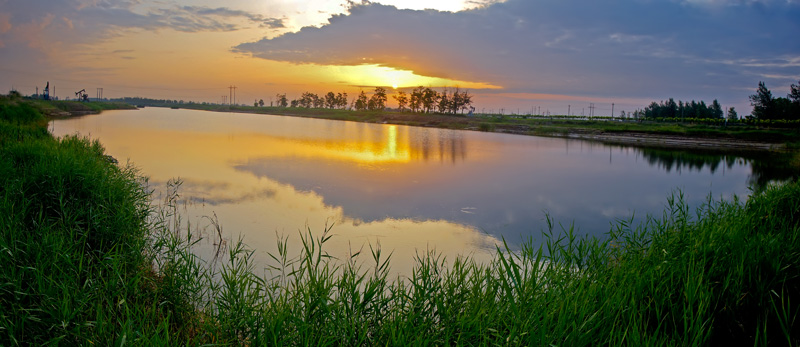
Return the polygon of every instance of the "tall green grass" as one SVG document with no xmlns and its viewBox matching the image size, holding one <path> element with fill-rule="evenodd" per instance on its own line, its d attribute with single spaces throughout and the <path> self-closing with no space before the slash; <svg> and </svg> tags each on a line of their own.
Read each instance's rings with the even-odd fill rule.
<svg viewBox="0 0 800 347">
<path fill-rule="evenodd" d="M 77 137 L 20 136 L 28 126 L 36 135 L 39 116 L 23 112 L 16 100 L 0 99 L 2 138 L 0 156 L 0 345 L 454 345 L 797 345 L 800 280 L 800 182 L 765 188 L 745 201 L 709 201 L 697 210 L 690 210 L 679 195 L 669 199 L 664 215 L 649 218 L 638 226 L 621 220 L 604 239 L 578 238 L 569 230 L 548 229 L 543 244 L 524 243 L 520 248 L 499 247 L 492 263 L 479 263 L 467 258 L 449 259 L 433 252 L 419 252 L 413 272 L 402 277 L 392 275 L 391 256 L 375 244 L 344 259 L 334 259 L 325 252 L 331 229 L 301 232 L 302 252 L 290 255 L 289 238 L 279 236 L 266 273 L 244 241 L 218 240 L 220 258 L 208 264 L 192 251 L 200 240 L 179 213 L 180 181 L 170 182 L 167 197 L 157 206 L 150 204 L 146 185 L 134 168 L 113 166 L 104 156 L 101 144 Z M 15 111 L 32 120 L 17 121 Z"/>
<path fill-rule="evenodd" d="M 251 251 L 240 241 L 231 246 L 217 273 L 187 252 L 169 258 L 160 266 L 179 270 L 197 288 L 182 300 L 194 306 L 202 319 L 192 322 L 200 333 L 192 343 L 211 342 L 250 345 L 634 345 L 797 345 L 800 339 L 798 332 L 798 294 L 800 290 L 800 184 L 796 182 L 780 186 L 771 186 L 746 201 L 710 201 L 692 212 L 679 196 L 670 199 L 664 215 L 634 227 L 621 220 L 605 239 L 578 238 L 569 230 L 548 230 L 544 245 L 523 244 L 518 251 L 510 252 L 506 246 L 497 249 L 495 260 L 485 265 L 466 258 L 447 259 L 433 252 L 417 254 L 415 270 L 406 277 L 391 277 L 390 256 L 372 247 L 347 259 L 333 259 L 324 252 L 329 230 L 315 236 L 311 230 L 301 233 L 303 252 L 287 255 L 288 238 L 279 238 L 269 274 L 259 275 Z M 185 232 L 168 231 L 177 246 L 191 244 L 191 233 L 177 222 L 165 223 Z"/>
</svg>

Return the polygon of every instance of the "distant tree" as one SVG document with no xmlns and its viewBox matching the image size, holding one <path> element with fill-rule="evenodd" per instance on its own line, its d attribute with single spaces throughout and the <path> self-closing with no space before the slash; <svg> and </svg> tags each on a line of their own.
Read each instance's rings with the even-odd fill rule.
<svg viewBox="0 0 800 347">
<path fill-rule="evenodd" d="M 797 115 L 794 110 L 793 104 L 789 98 L 780 97 L 773 100 L 773 119 L 797 119 Z"/>
<path fill-rule="evenodd" d="M 368 110 L 374 110 L 383 111 L 386 107 L 387 97 L 385 88 L 380 87 L 376 87 L 375 92 L 370 98 L 368 102 Z"/>
<path fill-rule="evenodd" d="M 666 112 L 665 117 L 670 118 L 675 118 L 679 116 L 678 111 L 678 106 L 674 100 L 673 98 L 670 98 L 667 103 L 666 106 Z"/>
<path fill-rule="evenodd" d="M 794 103 L 800 104 L 800 85 L 798 85 L 792 84 L 790 88 L 791 89 L 789 95 L 788 93 L 788 98 Z"/>
<path fill-rule="evenodd" d="M 409 103 L 409 107 L 413 113 L 419 112 L 422 107 L 423 90 L 424 90 L 422 86 L 415 88 L 412 92 L 410 96 Z"/>
<path fill-rule="evenodd" d="M 714 99 L 710 108 L 709 109 L 710 114 L 709 116 L 711 117 L 704 117 L 702 118 L 707 118 L 722 119 L 724 116 L 724 112 L 718 100 Z"/>
<path fill-rule="evenodd" d="M 436 105 L 439 98 L 438 92 L 427 87 L 422 90 L 421 106 L 425 113 L 429 113 L 433 110 Z"/>
<path fill-rule="evenodd" d="M 359 111 L 362 111 L 367 109 L 368 103 L 368 98 L 364 91 L 361 91 L 359 95 L 355 101 L 354 102 L 354 108 Z"/>
<path fill-rule="evenodd" d="M 328 92 L 325 96 L 325 106 L 330 109 L 331 109 L 335 108 L 338 104 L 337 100 L 336 99 L 336 95 L 332 92 Z"/>
<path fill-rule="evenodd" d="M 439 113 L 449 113 L 451 109 L 451 99 L 452 99 L 450 95 L 448 95 L 448 90 L 445 88 L 439 95 L 439 96 L 437 104 L 437 109 Z"/>
<path fill-rule="evenodd" d="M 312 103 L 314 108 L 323 108 L 325 103 L 325 102 L 324 98 L 317 96 L 319 95 L 313 94 L 312 95 Z"/>
<path fill-rule="evenodd" d="M 264 107 L 265 103 L 263 99 L 259 99 L 258 104 L 260 107 Z"/>
<path fill-rule="evenodd" d="M 787 96 L 791 103 L 789 110 L 788 111 L 790 119 L 800 119 L 800 85 L 792 84 L 790 88 L 790 92 Z"/>
<path fill-rule="evenodd" d="M 461 92 L 457 86 L 452 96 L 451 107 L 451 113 L 463 112 L 472 109 L 472 96 L 466 91 Z"/>
<path fill-rule="evenodd" d="M 259 103 L 258 105 L 258 100 L 254 100 L 254 107 L 258 107 Z"/>
<path fill-rule="evenodd" d="M 771 91 L 767 89 L 763 81 L 758 83 L 759 85 L 756 94 L 750 96 L 751 105 L 753 108 L 751 115 L 755 118 L 760 119 L 774 119 L 774 100 Z"/>
<path fill-rule="evenodd" d="M 291 107 L 293 108 L 298 107 L 299 103 L 299 101 L 295 99 L 291 101 Z"/>
<path fill-rule="evenodd" d="M 626 114 L 624 110 L 621 110 L 619 117 L 619 118 L 623 119 L 626 118 Z"/>
<path fill-rule="evenodd" d="M 298 106 L 306 108 L 321 108 L 324 104 L 324 100 L 317 95 L 313 93 L 309 92 L 304 92 L 301 97 L 298 101 Z"/>
<path fill-rule="evenodd" d="M 730 107 L 728 110 L 728 114 L 727 117 L 728 121 L 737 121 L 738 119 L 738 115 L 734 107 Z"/>
<path fill-rule="evenodd" d="M 403 112 L 405 108 L 409 101 L 408 95 L 403 91 L 399 91 L 397 95 L 393 95 L 393 98 L 397 101 L 400 112 Z"/>
<path fill-rule="evenodd" d="M 343 109 L 347 108 L 347 103 L 348 105 L 347 98 L 347 94 L 346 92 L 344 93 L 338 93 L 336 97 L 337 107 Z"/>
<path fill-rule="evenodd" d="M 277 101 L 277 105 L 280 107 L 287 107 L 288 105 L 288 101 L 285 93 L 283 94 L 277 94 L 276 97 Z"/>
</svg>

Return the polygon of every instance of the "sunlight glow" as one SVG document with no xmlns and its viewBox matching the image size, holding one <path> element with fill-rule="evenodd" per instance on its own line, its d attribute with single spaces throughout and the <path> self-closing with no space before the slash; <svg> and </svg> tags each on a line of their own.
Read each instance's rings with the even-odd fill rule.
<svg viewBox="0 0 800 347">
<path fill-rule="evenodd" d="M 400 70 L 388 67 L 372 64 L 364 64 L 366 65 L 348 66 L 329 66 L 330 73 L 340 82 L 354 86 L 362 86 L 366 87 L 379 86 L 390 86 L 395 89 L 400 88 L 411 88 L 420 86 L 439 87 L 453 87 L 457 86 L 461 88 L 472 89 L 502 89 L 502 87 L 482 82 L 475 82 L 426 76 L 419 75 L 410 70 Z"/>
</svg>

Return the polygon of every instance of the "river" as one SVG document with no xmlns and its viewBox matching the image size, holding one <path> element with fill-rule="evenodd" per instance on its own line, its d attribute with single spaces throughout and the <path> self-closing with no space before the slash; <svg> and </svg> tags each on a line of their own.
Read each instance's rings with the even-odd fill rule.
<svg viewBox="0 0 800 347">
<path fill-rule="evenodd" d="M 558 231 L 573 224 L 576 234 L 603 237 L 618 219 L 640 221 L 648 214 L 661 216 L 670 195 L 681 191 L 689 206 L 699 206 L 709 197 L 731 199 L 735 194 L 743 198 L 766 183 L 786 179 L 797 173 L 776 163 L 786 162 L 777 154 L 742 154 L 638 149 L 575 140 L 278 116 L 211 112 L 179 109 L 149 108 L 109 112 L 50 122 L 53 135 L 79 134 L 100 140 L 107 152 L 123 164 L 129 160 L 147 176 L 156 202 L 163 198 L 167 181 L 180 177 L 181 212 L 187 227 L 209 240 L 199 251 L 208 253 L 217 235 L 211 220 L 217 220 L 228 243 L 241 237 L 261 260 L 276 249 L 276 238 L 288 235 L 294 250 L 299 249 L 298 233 L 310 231 L 317 236 L 329 225 L 333 236 L 325 246 L 331 254 L 340 258 L 378 243 L 385 252 L 393 251 L 393 265 L 400 273 L 409 271 L 414 254 L 433 250 L 449 258 L 464 254 L 479 260 L 489 259 L 503 238 L 514 248 L 527 239 L 539 242 L 550 216 Z"/>
</svg>

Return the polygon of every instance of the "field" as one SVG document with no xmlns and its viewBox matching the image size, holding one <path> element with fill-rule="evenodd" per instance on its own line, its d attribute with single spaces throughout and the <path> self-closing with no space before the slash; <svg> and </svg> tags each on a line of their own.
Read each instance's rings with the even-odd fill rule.
<svg viewBox="0 0 800 347">
<path fill-rule="evenodd" d="M 333 259 L 324 252 L 330 230 L 303 231 L 304 253 L 287 254 L 286 239 L 278 240 L 281 251 L 272 255 L 278 265 L 265 274 L 256 269 L 245 240 L 232 240 L 218 262 L 206 264 L 192 253 L 192 228 L 182 222 L 175 203 L 180 193 L 180 181 L 172 181 L 167 199 L 154 206 L 135 167 L 119 167 L 107 158 L 100 143 L 74 137 L 55 139 L 47 131 L 41 104 L 0 95 L 0 273 L 0 345 L 205 345 L 624 345 L 800 345 L 800 181 L 768 187 L 744 200 L 710 201 L 697 210 L 689 210 L 679 195 L 665 198 L 668 206 L 662 215 L 651 217 L 638 226 L 621 220 L 604 239 L 577 239 L 570 230 L 545 229 L 546 244 L 524 244 L 520 250 L 499 246 L 493 262 L 485 264 L 466 259 L 446 259 L 434 253 L 419 254 L 411 277 L 390 278 L 391 255 L 376 246 L 348 259 Z M 359 118 L 360 114 L 339 114 Z"/>
</svg>

